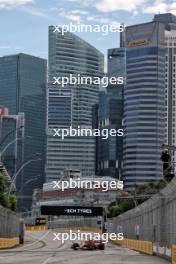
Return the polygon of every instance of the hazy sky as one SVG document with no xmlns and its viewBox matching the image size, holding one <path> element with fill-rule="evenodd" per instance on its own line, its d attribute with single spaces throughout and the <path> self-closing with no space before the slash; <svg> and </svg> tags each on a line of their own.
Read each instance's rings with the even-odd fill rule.
<svg viewBox="0 0 176 264">
<path fill-rule="evenodd" d="M 90 25 L 101 24 L 99 25 L 108 24 L 120 23 L 124 22 L 127 25 L 150 21 L 155 13 L 159 13 L 171 12 L 176 14 L 176 1 L 156 0 L 75 0 L 0 0 L 0 56 L 22 52 L 38 56 L 47 58 L 48 42 L 48 25 L 67 24 L 71 22 L 75 23 L 92 24 Z M 105 54 L 108 48 L 118 47 L 119 43 L 118 42 L 119 37 L 115 32 L 103 37 L 102 33 L 79 33 L 78 35 L 93 45 Z"/>
</svg>

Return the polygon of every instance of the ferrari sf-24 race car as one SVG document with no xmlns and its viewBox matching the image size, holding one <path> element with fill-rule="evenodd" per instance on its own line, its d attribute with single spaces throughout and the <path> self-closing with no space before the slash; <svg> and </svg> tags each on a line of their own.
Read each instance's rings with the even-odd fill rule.
<svg viewBox="0 0 176 264">
<path fill-rule="evenodd" d="M 74 250 L 80 250 L 78 249 L 83 250 L 103 250 L 105 249 L 105 245 L 102 241 L 94 240 L 87 240 L 80 244 L 78 243 L 73 243 L 71 247 Z"/>
</svg>

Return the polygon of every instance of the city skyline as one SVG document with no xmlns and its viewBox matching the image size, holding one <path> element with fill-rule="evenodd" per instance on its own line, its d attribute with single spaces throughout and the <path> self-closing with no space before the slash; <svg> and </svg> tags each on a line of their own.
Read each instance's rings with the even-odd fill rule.
<svg viewBox="0 0 176 264">
<path fill-rule="evenodd" d="M 115 0 L 91 0 L 87 1 L 73 0 L 66 0 L 67 6 L 62 4 L 66 1 L 62 1 L 20 0 L 16 0 L 10 1 L 0 0 L 0 12 L 1 16 L 0 31 L 4 37 L 0 42 L 0 56 L 15 54 L 21 52 L 41 57 L 47 58 L 48 42 L 47 38 L 48 36 L 47 30 L 49 25 L 60 24 L 68 24 L 71 22 L 75 24 L 80 23 L 93 25 L 98 24 L 102 25 L 107 24 L 125 23 L 125 25 L 136 24 L 148 21 L 152 19 L 154 13 L 158 13 L 171 12 L 176 15 L 176 4 L 171 1 L 162 1 L 157 0 L 153 2 L 147 0 L 127 1 L 119 1 L 117 5 Z M 101 33 L 84 33 L 76 33 L 77 35 L 90 43 L 106 55 L 108 48 L 114 48 L 118 46 L 119 39 L 117 33 L 111 33 L 104 37 Z M 32 37 L 37 34 L 37 39 Z"/>
<path fill-rule="evenodd" d="M 139 263 L 154 264 L 176 264 L 176 103 L 176 0 L 23 0 L 0 0 L 0 80 L 0 264 L 44 264 L 55 263 L 79 264 L 100 263 L 135 264 Z"/>
<path fill-rule="evenodd" d="M 53 82 L 53 77 L 58 75 L 65 76 L 71 73 L 75 74 L 75 73 L 79 72 L 86 75 L 91 72 L 95 70 L 94 74 L 100 75 L 100 71 L 99 68 L 95 68 L 95 65 L 101 66 L 101 63 L 103 66 L 103 55 L 95 47 L 76 35 L 68 32 L 64 36 L 60 33 L 55 32 L 54 26 L 50 26 L 49 29 L 49 62 L 48 60 L 49 69 L 48 67 L 49 73 L 48 77 L 49 83 L 49 92 L 48 96 L 49 100 L 48 115 L 48 127 L 50 130 L 46 132 L 50 135 L 48 138 L 49 139 L 51 135 L 51 145 L 53 145 L 50 150 L 52 152 L 48 155 L 47 153 L 47 159 L 46 174 L 50 174 L 50 177 L 46 176 L 47 181 L 55 178 L 58 171 L 56 172 L 56 167 L 61 169 L 62 166 L 62 171 L 67 168 L 71 168 L 71 164 L 68 162 L 72 162 L 72 158 L 69 158 L 64 164 L 63 158 L 66 152 L 62 151 L 57 152 L 55 149 L 55 143 L 58 142 L 54 140 L 51 134 L 52 133 L 51 129 L 58 126 L 63 127 L 84 125 L 91 125 L 92 122 L 91 117 L 92 112 L 92 108 L 98 101 L 98 95 L 97 97 L 98 90 L 92 90 L 86 86 L 86 88 L 82 87 L 80 91 L 75 90 L 76 92 L 75 101 L 73 106 L 72 103 L 72 99 L 71 90 L 69 85 L 60 92 L 70 92 L 70 95 L 66 96 L 61 96 L 57 94 L 58 90 L 58 87 L 51 86 L 52 80 Z M 157 51 L 149 46 L 154 45 L 157 49 L 156 38 L 159 42 L 159 43 L 164 41 L 163 34 L 164 30 L 161 25 L 167 21 L 168 25 L 172 19 L 175 24 L 174 17 L 169 14 L 155 16 L 154 22 L 143 23 L 138 25 L 133 25 L 126 28 L 126 35 L 127 40 L 126 44 L 127 64 L 127 84 L 125 88 L 125 94 L 124 120 L 125 128 L 128 128 L 128 130 L 124 138 L 124 169 L 123 176 L 125 181 L 131 181 L 131 187 L 136 183 L 142 182 L 144 183 L 149 182 L 155 180 L 159 180 L 162 176 L 162 164 L 160 158 L 161 151 L 160 151 L 162 143 L 164 143 L 164 138 L 161 137 L 162 132 L 158 130 L 156 134 L 147 134 L 148 130 L 144 131 L 139 124 L 139 131 L 145 132 L 140 138 L 137 134 L 138 130 L 131 129 L 131 126 L 137 126 L 137 124 L 134 120 L 134 115 L 130 121 L 130 117 L 129 110 L 131 113 L 132 106 L 136 103 L 133 98 L 133 93 L 131 89 L 137 89 L 136 85 L 141 82 L 141 77 L 146 78 L 145 82 L 150 81 L 148 67 L 145 71 L 145 75 L 140 75 L 140 71 L 136 71 L 134 75 L 134 68 L 132 72 L 132 77 L 130 77 L 131 72 L 129 71 L 131 62 L 133 57 L 135 58 L 135 64 L 136 62 L 136 58 L 141 57 L 141 53 L 147 57 L 149 54 L 149 61 L 154 54 L 157 56 L 155 57 L 160 59 L 161 55 L 164 62 L 165 54 L 157 55 Z M 133 141 L 133 152 L 135 152 L 138 141 L 140 141 L 141 145 L 140 148 L 142 147 L 144 151 L 144 140 L 148 144 L 149 142 L 154 145 L 150 145 L 151 156 L 154 149 L 153 147 L 157 141 L 157 146 L 155 150 L 157 154 L 157 157 L 154 163 L 153 157 L 150 157 L 151 162 L 146 165 L 147 159 L 148 151 L 146 151 L 146 155 L 138 160 L 136 153 L 133 156 L 125 151 L 129 148 L 132 148 L 131 143 Z M 148 100 L 149 96 L 146 91 L 151 92 L 152 90 L 153 96 L 155 96 L 156 91 L 155 91 L 158 86 L 158 82 L 161 83 L 161 80 L 155 79 L 157 80 L 151 79 L 150 85 L 145 88 L 143 94 L 142 93 L 141 85 L 144 86 L 143 82 L 139 86 L 140 91 L 143 101 L 144 99 Z M 155 124 L 155 119 L 151 120 L 150 116 L 153 114 L 154 115 L 154 110 L 162 103 L 164 107 L 164 98 L 162 98 L 162 102 L 160 102 L 161 98 L 160 97 L 152 97 L 150 94 L 150 99 L 153 101 L 147 101 L 146 104 L 151 104 L 153 108 L 152 110 L 153 112 L 145 114 L 146 120 L 153 122 L 153 127 Z M 5 56 L 0 59 L 6 62 L 8 66 L 8 60 L 10 61 L 11 57 L 17 57 L 15 56 L 24 57 L 30 55 L 19 54 L 21 55 Z M 137 45 L 132 42 L 139 39 L 143 39 L 146 41 L 142 44 Z M 161 125 L 164 130 L 164 124 L 159 115 L 155 118 L 160 122 L 159 128 Z M 67 143 L 68 150 L 67 151 L 68 157 L 70 157 L 70 138 Z M 93 175 L 94 168 L 93 170 L 94 165 L 90 165 L 93 167 L 86 169 L 91 171 L 86 174 Z M 63 153 L 56 162 L 56 158 L 57 157 L 53 158 L 53 154 Z M 79 162 L 74 161 L 77 166 L 78 167 L 74 169 L 78 169 L 80 165 Z M 147 36 L 146 38 L 153 38 L 151 43 L 144 37 Z M 159 35 L 155 32 L 157 27 L 158 24 Z M 93 160 L 94 155 L 93 147 L 91 159 Z M 133 86 L 129 86 L 130 90 L 128 92 L 128 86 L 130 83 L 130 81 Z M 151 77 L 152 79 L 155 72 L 152 70 Z M 144 126 L 151 125 L 148 121 Z M 150 23 L 154 25 L 153 28 L 147 25 L 151 24 Z M 159 74 L 158 69 L 156 67 L 156 74 Z M 92 60 L 92 53 L 94 56 L 95 61 Z M 114 63 L 112 68 L 118 67 Z M 164 95 L 163 85 L 161 91 Z M 139 114 L 141 114 L 140 105 L 139 106 Z M 132 83 L 130 79 L 131 78 L 135 80 Z M 139 98 L 138 91 L 137 92 L 136 97 Z M 107 160 L 104 160 L 106 168 Z M 156 172 L 155 173 L 150 171 L 153 169 Z M 130 106 L 127 112 L 127 105 Z M 76 138 L 74 138 L 75 142 L 74 143 L 76 146 Z M 143 32 L 143 28 L 148 30 Z M 82 62 L 82 67 L 78 64 Z M 89 141 L 85 143 L 89 146 Z M 130 136 L 129 133 L 129 127 L 131 132 Z M 137 136 L 133 137 L 135 132 Z M 68 112 L 64 112 L 66 108 Z M 148 145 L 145 149 L 149 149 Z M 157 172 L 155 168 L 157 164 Z M 132 169 L 134 174 L 132 177 Z M 140 173 L 140 177 L 136 175 Z M 37 59 L 36 56 L 32 58 Z M 163 69 L 161 73 L 165 72 Z M 139 172 L 134 172 L 138 170 L 139 168 Z M 128 33 L 129 29 L 132 30 Z M 162 49 L 165 49 L 164 45 Z M 119 66 L 121 63 L 119 60 Z M 92 94 L 90 97 L 90 91 Z M 61 142 L 59 146 L 61 148 Z M 142 174 L 144 178 L 141 178 Z M 99 56 L 102 57 L 100 60 Z M 6 102 L 9 104 L 10 101 Z M 155 65 L 153 63 L 153 68 Z M 57 167 L 59 163 L 61 164 Z M 55 171 L 54 173 L 50 171 Z M 149 166 L 152 164 L 152 167 Z M 138 30 L 138 32 L 134 31 Z M 115 72 L 113 68 L 112 70 Z M 76 97 L 80 99 L 76 99 Z M 90 103 L 92 99 L 92 103 Z M 136 107 L 134 110 L 136 111 Z M 73 154 L 77 152 L 73 152 Z M 155 155 L 153 152 L 153 156 Z M 94 161 L 92 164 L 96 162 Z M 85 165 L 82 167 L 86 167 Z M 87 92 L 89 95 L 88 97 Z M 138 168 L 137 163 L 139 166 Z M 3 75 L 3 69 L 2 72 Z M 102 72 L 103 75 L 103 69 Z M 3 105 L 3 99 L 2 102 Z M 163 109 L 164 114 L 164 108 Z"/>
</svg>

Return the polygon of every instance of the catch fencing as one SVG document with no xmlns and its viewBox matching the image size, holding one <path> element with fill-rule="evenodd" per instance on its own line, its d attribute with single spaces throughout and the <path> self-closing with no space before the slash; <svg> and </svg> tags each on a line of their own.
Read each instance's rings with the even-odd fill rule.
<svg viewBox="0 0 176 264">
<path fill-rule="evenodd" d="M 135 239 L 151 241 L 154 243 L 159 243 L 159 245 L 164 246 L 171 248 L 173 244 L 176 244 L 176 177 L 166 187 L 157 194 L 153 196 L 148 200 L 135 208 L 117 217 L 110 220 L 109 223 L 109 230 L 116 232 L 123 232 L 125 238 L 131 239 Z"/>
<path fill-rule="evenodd" d="M 19 239 L 20 235 L 19 232 L 20 220 L 16 214 L 10 210 L 2 207 L 1 205 L 0 207 L 0 249 L 5 248 L 9 248 L 15 246 L 19 244 Z"/>
<path fill-rule="evenodd" d="M 108 231 L 111 232 L 119 233 L 119 232 L 124 234 L 125 240 L 123 241 L 132 241 L 125 244 L 128 248 L 130 244 L 139 243 L 133 241 L 147 241 L 152 243 L 153 247 L 153 252 L 158 255 L 166 258 L 171 259 L 173 264 L 176 264 L 176 176 L 165 188 L 161 190 L 155 195 L 145 202 L 133 209 L 108 221 Z"/>
</svg>

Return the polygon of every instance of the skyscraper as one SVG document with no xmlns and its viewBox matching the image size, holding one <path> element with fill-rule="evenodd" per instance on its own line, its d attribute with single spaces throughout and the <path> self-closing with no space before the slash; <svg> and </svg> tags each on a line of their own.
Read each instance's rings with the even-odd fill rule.
<svg viewBox="0 0 176 264">
<path fill-rule="evenodd" d="M 19 115 L 9 115 L 8 110 L 7 108 L 1 107 L 0 108 L 0 138 L 1 160 L 3 163 L 7 171 L 12 179 L 13 175 L 17 172 L 18 167 L 22 164 L 24 156 L 24 114 L 22 113 L 17 114 Z M 16 187 L 17 191 L 21 188 L 21 185 L 23 181 L 23 177 L 22 179 L 23 174 L 21 173 L 17 179 L 16 183 Z"/>
<path fill-rule="evenodd" d="M 160 180 L 163 176 L 161 158 L 161 146 L 164 141 L 164 117 L 165 109 L 164 105 L 165 79 L 165 32 L 164 25 L 156 21 L 147 23 L 126 27 L 126 83 L 124 91 L 124 129 L 123 158 L 123 177 L 126 189 L 131 190 L 135 184 L 145 184 L 154 181 Z"/>
<path fill-rule="evenodd" d="M 96 104 L 98 100 L 98 85 L 84 84 L 74 84 L 76 85 L 67 84 L 64 88 L 60 85 L 53 85 L 53 77 L 67 77 L 71 74 L 75 76 L 82 76 L 101 77 L 103 73 L 103 55 L 95 48 L 77 36 L 67 31 L 63 36 L 60 32 L 54 32 L 54 26 L 49 26 L 49 69 L 48 102 L 48 126 L 47 149 L 46 180 L 49 181 L 60 178 L 66 169 L 79 169 L 83 176 L 89 176 L 95 174 L 95 138 L 89 136 L 87 137 L 68 137 L 63 140 L 61 138 L 53 137 L 53 128 L 69 128 L 70 126 L 74 128 L 82 127 L 92 127 L 92 106 Z"/>
<path fill-rule="evenodd" d="M 165 13 L 167 14 L 163 14 L 155 15 L 154 20 L 159 22 L 163 24 L 165 28 L 165 44 L 166 48 L 165 61 L 165 143 L 170 146 L 175 146 L 176 144 L 176 16 L 173 15 L 169 13 Z M 175 166 L 175 172 L 176 170 L 176 152 L 174 155 L 172 152 L 172 165 L 173 169 Z"/>
<path fill-rule="evenodd" d="M 100 91 L 99 102 L 99 112 L 98 116 L 99 122 L 99 129 L 118 129 L 122 128 L 123 106 L 123 89 L 124 85 L 115 85 L 109 84 L 105 91 Z M 100 138 L 98 141 L 98 173 L 103 176 L 108 176 L 119 178 L 121 177 L 122 148 L 122 137 L 114 137 L 108 136 L 110 137 L 106 140 Z M 108 49 L 108 71 L 107 75 L 110 77 L 124 77 L 125 71 L 125 52 L 123 48 Z"/>
<path fill-rule="evenodd" d="M 43 159 L 28 164 L 23 170 L 23 181 L 24 187 L 19 194 L 24 198 L 22 199 L 23 205 L 22 204 L 23 210 L 27 210 L 30 206 L 32 197 L 32 189 L 42 186 L 44 179 L 45 146 L 46 113 L 46 60 L 29 55 L 21 54 L 6 56 L 0 58 L 0 104 L 8 108 L 10 114 L 15 115 L 20 112 L 24 113 L 25 119 L 25 128 L 24 151 L 24 162 L 28 161 L 32 159 L 36 159 L 36 154 Z M 32 180 L 37 177 L 36 181 Z"/>
</svg>

